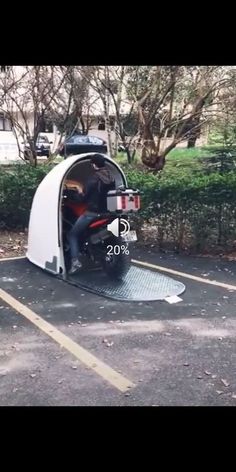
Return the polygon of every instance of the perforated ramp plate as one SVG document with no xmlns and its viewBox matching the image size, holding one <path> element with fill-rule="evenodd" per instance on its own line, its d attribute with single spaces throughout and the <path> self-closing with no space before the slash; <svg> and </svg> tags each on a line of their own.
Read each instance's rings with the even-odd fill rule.
<svg viewBox="0 0 236 472">
<path fill-rule="evenodd" d="M 105 274 L 101 270 L 83 272 L 69 276 L 66 280 L 70 283 L 90 292 L 120 301 L 148 301 L 163 300 L 167 297 L 175 295 L 179 295 L 184 292 L 185 288 L 184 284 L 169 277 L 163 275 L 157 272 L 137 267 L 132 265 L 122 281 L 113 281 Z"/>
</svg>

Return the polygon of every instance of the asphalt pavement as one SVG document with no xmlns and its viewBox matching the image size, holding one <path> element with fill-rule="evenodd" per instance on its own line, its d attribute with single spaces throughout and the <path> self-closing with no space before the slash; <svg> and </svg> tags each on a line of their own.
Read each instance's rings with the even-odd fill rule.
<svg viewBox="0 0 236 472">
<path fill-rule="evenodd" d="M 133 258 L 202 278 L 201 282 L 182 276 L 166 274 L 186 284 L 186 291 L 181 295 L 182 301 L 172 305 L 162 301 L 144 303 L 116 301 L 95 295 L 68 284 L 34 266 L 26 258 L 0 262 L 0 294 L 11 295 L 10 303 L 0 297 L 0 405 L 26 405 L 121 406 L 199 406 L 236 405 L 236 369 L 235 357 L 236 315 L 235 311 L 236 293 L 235 263 L 214 259 L 178 256 L 139 249 L 134 252 Z M 235 289 L 218 286 L 217 282 L 233 285 Z M 216 285 L 208 284 L 208 279 L 216 281 Z"/>
</svg>

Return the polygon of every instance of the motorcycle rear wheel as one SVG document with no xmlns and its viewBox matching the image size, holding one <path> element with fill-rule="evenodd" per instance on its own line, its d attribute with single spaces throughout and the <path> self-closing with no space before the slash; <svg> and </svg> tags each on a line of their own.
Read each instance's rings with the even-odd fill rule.
<svg viewBox="0 0 236 472">
<path fill-rule="evenodd" d="M 130 256 L 126 254 L 121 250 L 119 254 L 113 254 L 108 256 L 107 251 L 104 247 L 104 253 L 102 259 L 102 267 L 105 272 L 111 279 L 116 280 L 120 280 L 125 277 L 129 269 L 131 264 L 131 260 Z M 122 246 L 122 239 L 114 237 L 108 240 L 106 246 L 113 246 L 113 247 L 117 245 Z"/>
</svg>

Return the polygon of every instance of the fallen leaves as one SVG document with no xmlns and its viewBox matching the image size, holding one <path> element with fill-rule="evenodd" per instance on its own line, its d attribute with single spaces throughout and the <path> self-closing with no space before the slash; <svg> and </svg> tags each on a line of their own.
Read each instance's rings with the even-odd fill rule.
<svg viewBox="0 0 236 472">
<path fill-rule="evenodd" d="M 108 347 L 110 347 L 114 345 L 114 342 L 109 342 L 105 337 L 105 340 L 104 338 L 102 342 Z"/>
<path fill-rule="evenodd" d="M 226 387 L 229 387 L 230 385 L 230 384 L 227 380 L 223 379 L 221 379 L 222 384 Z"/>
<path fill-rule="evenodd" d="M 0 258 L 3 257 L 12 257 L 16 256 L 25 255 L 25 251 L 27 248 L 27 233 L 18 232 L 14 232 L 2 231 L 0 233 L 1 244 L 0 251 Z"/>
<path fill-rule="evenodd" d="M 203 372 L 208 376 L 212 375 L 210 374 L 212 373 L 206 370 Z"/>
</svg>

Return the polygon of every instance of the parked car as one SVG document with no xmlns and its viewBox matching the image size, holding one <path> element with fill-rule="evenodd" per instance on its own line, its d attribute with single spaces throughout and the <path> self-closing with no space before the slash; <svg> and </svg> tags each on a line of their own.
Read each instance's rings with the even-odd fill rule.
<svg viewBox="0 0 236 472">
<path fill-rule="evenodd" d="M 44 156 L 49 157 L 50 153 L 50 144 L 52 144 L 52 142 L 49 142 L 49 140 L 47 136 L 41 136 L 39 135 L 37 140 L 35 148 L 37 156 Z M 30 143 L 28 142 L 22 144 L 24 144 L 24 155 L 25 159 L 27 159 L 29 154 L 30 147 Z"/>
<path fill-rule="evenodd" d="M 107 142 L 102 139 L 94 136 L 86 135 L 82 135 L 76 134 L 69 138 L 64 141 L 59 148 L 59 154 L 65 158 L 71 155 L 75 155 L 90 152 L 94 152 L 107 153 Z"/>
</svg>

